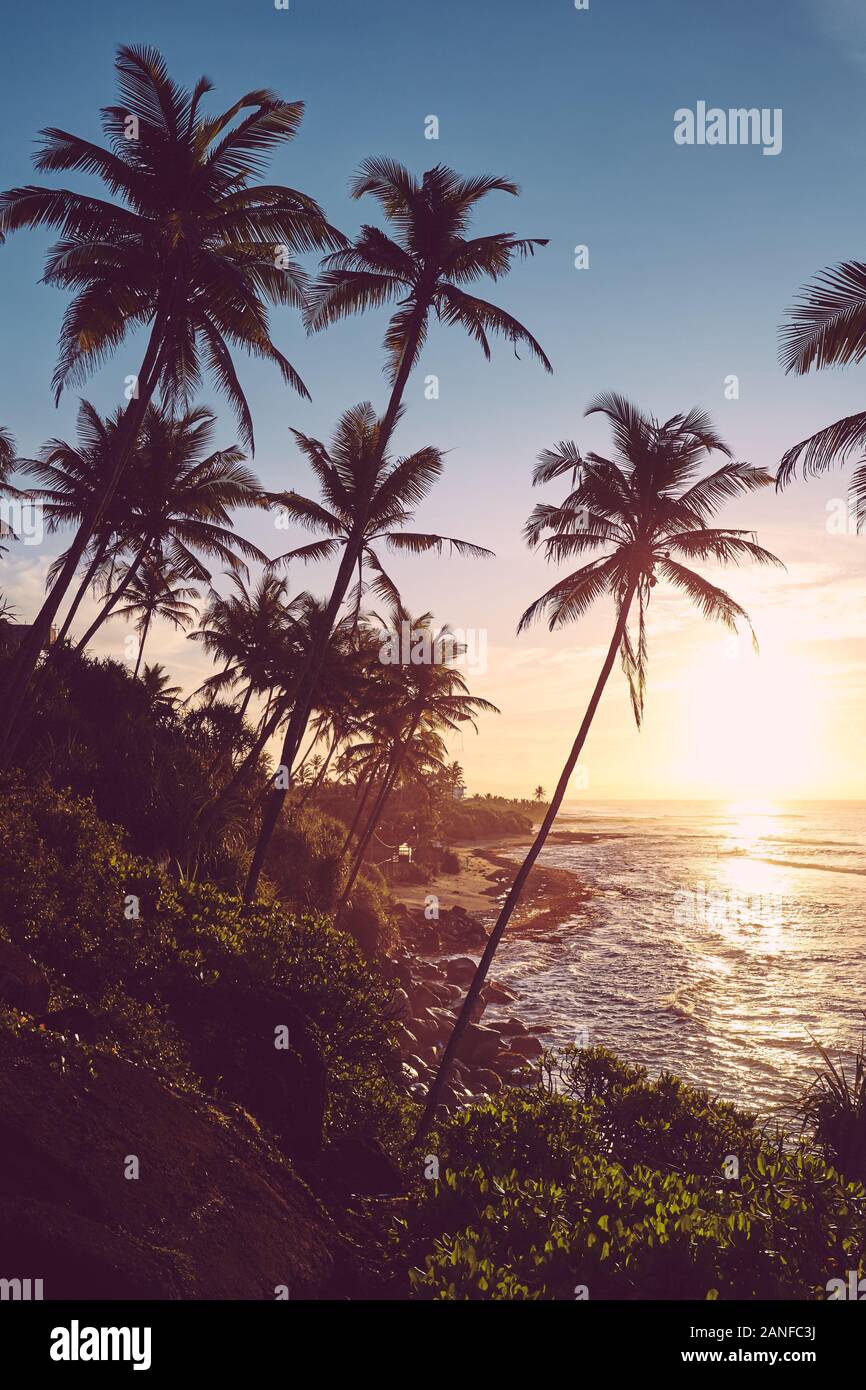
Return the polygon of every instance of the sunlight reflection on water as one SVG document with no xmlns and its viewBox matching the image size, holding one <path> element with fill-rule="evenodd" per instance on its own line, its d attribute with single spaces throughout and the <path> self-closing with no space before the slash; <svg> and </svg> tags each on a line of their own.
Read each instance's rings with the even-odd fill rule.
<svg viewBox="0 0 866 1390">
<path fill-rule="evenodd" d="M 594 890 L 578 917 L 541 940 L 512 935 L 504 942 L 493 974 L 519 994 L 521 1015 L 531 1024 L 549 1028 L 545 1041 L 563 1046 L 588 1027 L 591 1042 L 603 1043 L 656 1074 L 666 1067 L 721 1095 L 769 1114 L 794 1103 L 808 1084 L 818 1060 L 810 1032 L 826 1045 L 853 1049 L 862 1027 L 866 976 L 866 807 L 861 803 L 740 804 L 682 803 L 595 803 L 558 822 L 557 830 L 591 832 L 586 843 L 548 843 L 541 862 L 573 870 Z"/>
</svg>

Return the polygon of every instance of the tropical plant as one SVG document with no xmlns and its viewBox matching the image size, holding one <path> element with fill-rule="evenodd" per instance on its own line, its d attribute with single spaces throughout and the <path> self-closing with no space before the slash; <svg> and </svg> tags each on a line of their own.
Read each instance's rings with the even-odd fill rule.
<svg viewBox="0 0 866 1390">
<path fill-rule="evenodd" d="M 194 601 L 199 598 L 199 591 L 186 583 L 187 570 L 168 563 L 160 557 L 148 557 L 141 565 L 131 583 L 126 586 L 125 603 L 115 610 L 115 617 L 135 620 L 139 641 L 139 646 L 133 677 L 137 677 L 149 631 L 155 618 L 170 622 L 176 629 L 186 628 L 194 622 L 197 612 Z M 121 584 L 125 584 L 125 575 L 120 575 Z"/>
<path fill-rule="evenodd" d="M 405 764 L 410 750 L 419 738 L 446 730 L 454 732 L 467 722 L 477 731 L 476 716 L 482 712 L 499 713 L 497 707 L 487 700 L 470 695 L 464 673 L 451 663 L 463 651 L 448 628 L 435 629 L 429 612 L 414 618 L 399 604 L 387 618 L 374 617 L 369 621 L 378 625 L 384 646 L 390 641 L 390 650 L 401 653 L 400 663 L 388 663 L 385 668 L 389 692 L 382 718 L 386 733 L 387 758 L 384 762 L 381 784 L 364 830 L 359 838 L 337 913 L 337 921 L 350 896 L 369 844 L 388 798 Z M 435 745 L 422 746 L 423 760 L 441 767 L 444 761 L 444 748 L 438 738 Z M 410 633 L 409 656 L 415 656 L 421 648 L 427 648 L 427 660 L 407 659 L 405 633 Z"/>
<path fill-rule="evenodd" d="M 242 452 L 235 447 L 211 451 L 216 416 L 201 405 L 174 419 L 152 406 L 145 415 L 136 456 L 136 469 L 124 477 L 124 542 L 117 549 L 129 549 L 131 557 L 108 592 L 103 605 L 77 645 L 82 650 L 119 603 L 147 556 L 162 557 L 176 572 L 199 581 L 209 581 L 211 573 L 198 558 L 199 554 L 245 572 L 244 559 L 266 562 L 264 552 L 236 532 L 231 513 L 233 509 L 262 507 L 263 499 L 256 476 L 244 465 Z"/>
<path fill-rule="evenodd" d="M 525 344 L 550 372 L 550 363 L 532 333 L 504 310 L 468 293 L 463 287 L 486 276 L 496 281 L 508 272 L 515 260 L 530 256 L 547 241 L 501 233 L 475 238 L 467 237 L 471 216 L 480 200 L 495 190 L 518 195 L 517 184 L 491 175 L 463 178 L 443 165 L 427 171 L 419 183 L 405 167 L 389 159 L 364 160 L 350 187 L 354 198 L 370 194 L 378 200 L 394 230 L 394 238 L 374 227 L 364 226 L 355 242 L 326 257 L 322 274 L 310 295 L 308 326 L 315 332 L 360 311 L 396 302 L 385 337 L 391 393 L 378 427 L 372 466 L 375 474 L 389 446 L 411 370 L 420 356 L 432 311 L 443 322 L 462 326 L 490 358 L 489 336 L 502 335 L 516 347 Z M 345 545 L 329 600 L 322 645 L 311 652 L 304 696 L 297 701 L 287 727 L 280 761 L 291 773 L 315 697 L 325 645 L 351 582 L 363 546 L 366 515 L 362 509 L 352 541 Z M 284 799 L 274 794 L 263 818 L 247 888 L 247 898 L 252 897 Z"/>
<path fill-rule="evenodd" d="M 866 356 L 866 262 L 845 262 L 820 274 L 814 283 L 804 288 L 797 303 L 788 312 L 789 321 L 781 330 L 780 359 L 787 373 L 806 374 L 809 370 L 861 362 Z M 801 465 L 805 477 L 820 475 L 836 463 L 845 464 L 856 454 L 859 461 L 849 483 L 858 531 L 866 518 L 866 464 L 861 461 L 866 440 L 866 412 L 861 411 L 840 419 L 793 446 L 783 456 L 776 477 L 777 489 L 787 486 Z"/>
<path fill-rule="evenodd" d="M 128 386 L 128 403 L 117 435 L 113 470 L 84 517 L 66 559 L 1 690 L 0 748 L 4 753 L 49 627 L 121 478 L 146 409 L 157 390 L 169 409 L 186 408 L 206 371 L 228 398 L 238 417 L 244 442 L 253 448 L 253 421 L 231 357 L 235 347 L 275 363 L 286 383 L 303 395 L 308 394 L 297 372 L 270 339 L 268 302 L 299 308 L 305 304 L 306 278 L 292 254 L 338 247 L 344 240 L 309 196 L 279 185 L 255 183 L 270 154 L 297 134 L 304 107 L 265 90 L 249 91 L 216 118 L 205 115 L 200 104 L 213 85 L 204 77 L 188 92 L 170 78 L 163 58 L 154 48 L 121 46 L 116 58 L 119 104 L 102 109 L 107 148 L 56 128 L 45 129 L 35 163 L 41 172 L 77 171 L 100 178 L 116 202 L 62 188 L 16 187 L 0 195 L 0 240 L 23 227 L 54 227 L 61 236 L 49 253 L 43 282 L 74 292 L 63 321 L 54 384 L 56 394 L 84 378 L 140 326 L 150 331 L 140 368 Z"/>
<path fill-rule="evenodd" d="M 424 499 L 443 470 L 442 454 L 430 445 L 393 462 L 382 447 L 384 421 L 377 420 L 372 405 L 367 401 L 347 411 L 339 422 L 330 448 L 296 430 L 292 432 L 320 484 L 322 502 L 291 492 L 269 494 L 270 501 L 281 509 L 281 515 L 322 538 L 288 551 L 272 563 L 277 566 L 299 558 L 306 562 L 332 559 L 342 552 L 340 574 L 344 573 L 346 556 L 353 556 L 351 574 L 358 574 L 353 618 L 358 616 L 363 591 L 365 566 L 375 574 L 370 588 L 391 604 L 399 604 L 399 591 L 382 564 L 381 547 L 397 552 L 441 554 L 444 548 L 463 556 L 486 557 L 492 552 L 458 538 L 405 530 L 414 518 L 414 508 Z M 324 655 L 317 669 L 312 656 L 289 722 L 280 759 L 281 765 L 292 772 L 303 731 L 316 701 Z M 253 899 L 274 826 L 279 817 L 288 787 L 274 787 L 264 812 L 261 829 L 251 865 L 245 900 Z M 322 624 L 326 644 L 332 628 L 333 592 Z M 348 588 L 348 574 L 339 599 L 341 604 Z"/>
<path fill-rule="evenodd" d="M 570 473 L 577 483 L 561 505 L 537 504 L 527 524 L 526 537 L 530 546 L 542 545 L 548 560 L 559 561 L 605 548 L 605 553 L 560 580 L 524 612 L 518 632 L 544 614 L 552 631 L 578 619 L 604 594 L 613 597 L 616 615 L 614 631 L 590 700 L 542 823 L 503 903 L 430 1089 L 418 1133 L 423 1136 L 432 1121 L 454 1057 L 498 945 L 558 813 L 618 653 L 627 675 L 636 723 L 640 726 L 643 712 L 647 658 L 646 614 L 653 588 L 661 578 L 690 599 L 706 618 L 718 621 L 734 631 L 742 621 L 754 635 L 747 613 L 732 597 L 681 561 L 781 563 L 746 531 L 708 526 L 713 514 L 726 502 L 771 482 L 766 470 L 734 461 L 706 415 L 696 408 L 660 423 L 615 393 L 604 393 L 589 405 L 586 414 L 602 413 L 609 421 L 616 450 L 611 460 L 593 452 L 583 457 L 571 441 L 541 454 L 533 479 L 539 485 Z M 718 451 L 728 460 L 708 475 L 699 476 L 704 459 Z M 637 609 L 637 632 L 633 639 L 627 627 L 633 603 Z"/>
</svg>

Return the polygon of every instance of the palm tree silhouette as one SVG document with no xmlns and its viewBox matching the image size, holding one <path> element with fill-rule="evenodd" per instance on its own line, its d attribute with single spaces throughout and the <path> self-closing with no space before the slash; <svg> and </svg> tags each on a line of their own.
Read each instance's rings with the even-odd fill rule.
<svg viewBox="0 0 866 1390">
<path fill-rule="evenodd" d="M 114 617 L 134 620 L 139 637 L 139 647 L 133 677 L 137 678 L 150 628 L 155 617 L 169 622 L 177 629 L 186 628 L 194 622 L 197 612 L 194 601 L 199 598 L 199 591 L 186 583 L 188 576 L 186 569 L 169 563 L 162 558 L 150 556 L 138 568 L 132 581 L 124 585 L 126 602 L 115 610 Z"/>
<path fill-rule="evenodd" d="M 866 356 L 866 263 L 846 262 L 820 274 L 814 283 L 804 288 L 797 303 L 788 312 L 789 322 L 781 330 L 780 359 L 787 373 L 805 374 L 812 369 L 861 362 Z M 854 452 L 861 456 L 866 439 L 866 410 L 841 419 L 788 449 L 780 462 L 776 482 L 778 490 L 787 486 L 801 465 L 805 478 L 826 472 L 834 463 L 845 464 Z M 858 531 L 866 515 L 866 465 L 861 461 L 851 478 L 850 490 L 854 503 Z"/>
<path fill-rule="evenodd" d="M 350 315 L 387 304 L 397 304 L 386 331 L 385 344 L 391 391 L 381 422 L 367 486 L 370 497 L 378 467 L 389 446 L 411 370 L 421 354 L 431 312 L 443 322 L 462 326 L 479 344 L 486 358 L 490 357 L 490 336 L 503 336 L 515 346 L 524 345 L 551 371 L 549 360 L 532 334 L 509 313 L 464 289 L 485 276 L 497 281 L 510 270 L 515 260 L 530 256 L 547 240 L 500 233 L 474 238 L 467 236 L 474 207 L 494 190 L 517 196 L 519 189 L 513 181 L 488 175 L 464 178 L 445 166 L 435 166 L 418 180 L 403 166 L 394 160 L 375 158 L 363 162 L 349 189 L 357 200 L 368 194 L 377 199 L 394 231 L 394 237 L 366 224 L 355 241 L 326 257 L 320 277 L 310 293 L 307 323 L 316 332 Z M 310 713 L 324 653 L 324 645 L 311 652 L 304 697 L 297 702 L 286 731 L 280 763 L 291 772 Z M 366 513 L 359 513 L 360 530 L 344 549 L 326 612 L 332 628 L 349 587 L 362 547 Z M 246 892 L 253 894 L 282 803 L 272 799 L 261 828 Z M 330 628 L 326 621 L 322 642 L 326 645 Z"/>
<path fill-rule="evenodd" d="M 287 609 L 289 602 L 287 580 L 266 571 L 252 588 L 238 572 L 229 573 L 230 592 L 224 596 L 212 589 L 198 630 L 190 634 L 190 639 L 200 642 L 210 657 L 223 664 L 223 669 L 204 681 L 201 688 L 211 699 L 226 689 L 233 691 L 239 684 L 243 689 L 238 709 L 239 723 L 244 719 L 252 697 L 272 690 L 284 680 Z"/>
<path fill-rule="evenodd" d="M 21 459 L 22 463 L 42 486 L 30 489 L 30 495 L 39 499 L 49 533 L 55 533 L 72 524 L 78 528 L 106 490 L 114 466 L 115 438 L 123 419 L 123 411 L 119 409 L 104 420 L 89 401 L 81 400 L 78 413 L 76 444 L 55 437 L 45 442 L 36 459 Z M 124 525 L 126 506 L 122 493 L 115 491 L 111 504 L 103 510 L 99 525 L 94 530 L 83 554 L 85 561 L 84 573 L 59 631 L 58 643 L 65 638 L 88 588 L 94 587 L 111 547 L 125 538 Z M 71 552 L 67 549 L 54 560 L 48 570 L 47 585 L 51 587 L 65 566 Z"/>
<path fill-rule="evenodd" d="M 592 452 L 581 458 L 573 443 L 542 454 L 533 479 L 537 485 L 572 472 L 577 461 L 576 485 L 561 506 L 537 505 L 525 528 L 529 545 L 542 545 L 549 560 L 558 561 L 605 548 L 605 552 L 556 583 L 523 613 L 518 632 L 543 615 L 552 631 L 580 618 L 600 596 L 612 596 L 617 614 L 612 639 L 580 727 L 537 835 L 513 882 L 488 941 L 429 1092 L 417 1137 L 429 1130 L 456 1053 L 498 945 L 561 806 L 618 652 L 622 658 L 638 727 L 642 719 L 648 653 L 645 620 L 652 589 L 661 578 L 686 595 L 704 615 L 735 631 L 740 620 L 752 631 L 748 615 L 735 600 L 680 560 L 714 560 L 725 565 L 751 559 L 761 564 L 782 564 L 776 557 L 758 545 L 748 531 L 709 527 L 711 517 L 724 502 L 769 484 L 771 477 L 765 470 L 730 460 L 730 453 L 703 412 L 694 409 L 660 424 L 617 394 L 605 393 L 591 403 L 585 414 L 601 413 L 608 418 L 616 448 L 612 460 Z M 716 451 L 729 460 L 704 477 L 698 476 L 703 460 Z M 627 626 L 633 603 L 637 605 L 637 632 L 633 639 Z"/>
<path fill-rule="evenodd" d="M 72 191 L 29 185 L 0 194 L 0 241 L 19 228 L 51 226 L 61 234 L 49 253 L 43 281 L 75 294 L 64 315 L 54 379 L 55 393 L 81 381 L 138 327 L 149 328 L 147 344 L 117 436 L 113 469 L 104 489 L 83 518 L 73 545 L 0 692 L 0 748 L 5 751 L 43 642 L 90 539 L 121 478 L 147 405 L 158 389 L 165 406 L 184 408 L 208 372 L 237 413 L 244 441 L 253 448 L 253 422 L 231 358 L 235 347 L 275 363 L 286 383 L 303 395 L 309 394 L 297 372 L 271 341 L 267 303 L 301 308 L 305 303 L 306 276 L 289 253 L 336 248 L 345 242 L 309 196 L 284 186 L 254 183 L 270 154 L 297 134 L 304 107 L 265 90 L 248 92 L 219 116 L 205 116 L 200 104 L 213 85 L 204 77 L 188 92 L 170 79 L 163 57 L 154 48 L 121 46 L 116 59 L 119 104 L 102 109 L 107 148 L 53 127 L 43 131 L 35 166 L 42 172 L 78 171 L 102 179 L 114 201 Z"/>
<path fill-rule="evenodd" d="M 184 569 L 187 577 L 206 583 L 211 576 L 197 554 L 245 572 L 244 559 L 267 563 L 266 554 L 235 531 L 231 514 L 232 509 L 261 507 L 266 504 L 256 476 L 244 464 L 244 454 L 236 447 L 211 450 L 216 418 L 210 410 L 199 405 L 173 420 L 164 410 L 150 405 L 144 417 L 135 456 L 136 467 L 125 476 L 119 500 L 122 504 L 124 535 L 116 551 L 131 547 L 132 557 L 116 587 L 110 587 L 107 600 L 78 643 L 78 650 L 83 649 L 123 596 L 147 554 L 164 555 L 175 569 Z"/>
<path fill-rule="evenodd" d="M 322 538 L 289 551 L 271 563 L 276 566 L 294 559 L 313 561 L 330 559 L 342 551 L 341 573 L 347 555 L 354 555 L 353 570 L 359 580 L 354 611 L 357 618 L 363 589 L 365 565 L 375 574 L 370 587 L 389 602 L 399 604 L 399 595 L 381 560 L 382 546 L 395 552 L 442 553 L 444 546 L 463 556 L 486 557 L 492 553 L 463 539 L 405 530 L 414 518 L 414 508 L 424 499 L 444 468 L 441 453 L 430 445 L 393 462 L 381 446 L 383 422 L 376 419 L 372 405 L 367 401 L 347 411 L 340 419 L 330 448 L 298 431 L 292 431 L 319 483 L 322 503 L 293 492 L 269 494 L 269 501 L 281 508 L 286 517 Z M 254 897 L 265 856 L 288 789 L 283 784 L 273 788 L 265 812 L 245 891 L 247 903 Z M 315 701 L 320 676 L 309 673 L 297 698 L 279 762 L 286 770 L 293 767 L 303 728 L 295 743 L 296 709 L 306 710 L 305 727 Z M 331 602 L 322 629 L 328 639 Z"/>
<path fill-rule="evenodd" d="M 11 483 L 11 476 L 17 461 L 15 443 L 13 435 L 7 428 L 0 426 L 0 497 L 7 495 L 17 495 L 18 489 L 13 487 Z M 5 517 L 0 517 L 0 538 L 14 538 L 16 532 Z M 0 554 L 5 553 L 5 547 L 0 546 Z"/>
<path fill-rule="evenodd" d="M 536 787 L 534 791 L 534 800 L 537 802 L 543 802 L 546 797 L 546 793 L 544 787 L 539 784 Z"/>
<path fill-rule="evenodd" d="M 408 629 L 413 639 L 428 638 L 431 655 L 441 653 L 446 657 L 424 661 L 384 665 L 383 689 L 386 688 L 384 721 L 388 730 L 387 743 L 390 750 L 382 774 L 382 782 L 364 831 L 360 836 L 336 916 L 337 921 L 349 898 L 373 833 L 411 747 L 418 735 L 443 730 L 456 731 L 467 721 L 477 731 L 476 716 L 481 712 L 499 713 L 498 708 L 489 701 L 469 695 L 464 674 L 450 662 L 449 655 L 457 656 L 463 653 L 448 628 L 435 629 L 429 612 L 413 619 L 400 603 L 386 619 L 373 615 L 370 622 L 377 625 L 379 632 L 394 639 L 393 649 L 401 650 L 404 631 Z"/>
<path fill-rule="evenodd" d="M 145 665 L 141 679 L 141 684 L 152 714 L 158 717 L 167 717 L 172 715 L 176 709 L 181 692 L 179 687 L 169 685 L 170 675 L 161 664 Z"/>
</svg>

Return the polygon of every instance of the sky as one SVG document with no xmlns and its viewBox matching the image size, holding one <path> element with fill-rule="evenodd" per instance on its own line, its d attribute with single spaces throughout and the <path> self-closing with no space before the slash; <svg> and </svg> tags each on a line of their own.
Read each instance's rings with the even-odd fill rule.
<svg viewBox="0 0 866 1390">
<path fill-rule="evenodd" d="M 472 689 L 502 710 L 450 744 L 472 791 L 519 795 L 554 784 L 604 657 L 613 611 L 603 603 L 575 628 L 514 634 L 521 611 L 559 575 L 525 547 L 521 530 L 536 500 L 558 501 L 557 487 L 532 490 L 532 467 L 538 452 L 562 439 L 605 451 L 604 421 L 582 413 L 600 390 L 618 390 L 661 419 L 701 404 L 738 457 L 774 471 L 786 447 L 864 403 L 864 368 L 786 377 L 777 362 L 777 329 L 799 288 L 824 267 L 863 254 L 866 13 L 856 0 L 731 0 L 724 6 L 695 5 L 694 0 L 593 0 L 581 11 L 569 0 L 438 0 L 294 0 L 282 11 L 269 0 L 149 0 L 132 8 L 91 0 L 87 5 L 6 10 L 0 65 L 0 185 L 32 182 L 31 153 L 39 128 L 55 125 L 98 140 L 100 106 L 113 100 L 113 55 L 118 43 L 153 44 L 163 52 L 175 79 L 190 86 L 203 71 L 216 83 L 211 107 L 221 110 L 249 88 L 269 87 L 307 104 L 300 134 L 274 158 L 268 178 L 305 190 L 347 235 L 380 216 L 377 203 L 351 200 L 347 182 L 363 157 L 388 154 L 419 173 L 440 161 L 464 173 L 493 172 L 517 180 L 521 197 L 494 194 L 480 206 L 476 229 L 549 238 L 549 244 L 504 280 L 480 290 L 528 325 L 554 363 L 553 376 L 500 341 L 489 364 L 459 330 L 435 326 L 410 384 L 396 446 L 401 454 L 430 443 L 448 452 L 444 477 L 417 516 L 419 527 L 465 537 L 496 552 L 495 560 L 405 559 L 392 565 L 410 612 L 431 610 L 486 653 L 467 673 Z M 749 609 L 762 646 L 759 657 L 658 585 L 651 606 L 649 687 L 644 728 L 634 729 L 624 679 L 615 670 L 584 753 L 574 797 L 842 798 L 866 796 L 866 618 L 863 605 L 866 535 L 834 534 L 827 524 L 847 484 L 844 470 L 737 503 L 721 520 L 754 529 L 787 570 L 706 571 Z M 256 426 L 255 468 L 267 488 L 311 489 L 289 427 L 326 439 L 343 409 L 368 398 L 381 410 L 387 397 L 381 345 L 386 313 L 370 313 L 309 339 L 291 310 L 273 314 L 273 337 L 311 388 L 312 403 L 293 396 L 266 364 L 238 363 Z M 38 283 L 51 234 L 28 231 L 0 246 L 0 418 L 28 457 L 50 436 L 74 436 L 76 393 L 54 406 L 50 384 L 65 295 Z M 676 144 L 674 112 L 706 106 L 782 109 L 782 149 Z M 23 619 L 35 609 L 56 543 L 13 547 L 0 565 L 0 586 Z M 147 648 L 188 692 L 208 673 L 197 644 L 160 628 Z M 141 338 L 131 338 L 81 391 L 103 411 L 115 408 L 140 357 Z M 273 555 L 288 543 L 264 515 L 238 517 L 239 528 Z M 94 652 L 124 659 L 127 630 L 114 621 L 93 641 Z M 332 573 L 325 567 L 291 570 L 292 587 L 326 593 Z M 236 423 L 214 391 L 201 398 L 219 409 L 219 443 L 235 442 Z M 424 378 L 438 376 L 439 399 L 425 398 Z M 588 247 L 589 267 L 575 268 L 575 247 Z M 439 140 L 424 138 L 431 114 L 439 119 Z"/>
</svg>

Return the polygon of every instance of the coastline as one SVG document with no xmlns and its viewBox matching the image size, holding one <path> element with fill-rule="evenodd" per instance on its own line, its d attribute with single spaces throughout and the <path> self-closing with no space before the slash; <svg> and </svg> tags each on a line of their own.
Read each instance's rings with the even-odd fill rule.
<svg viewBox="0 0 866 1390">
<path fill-rule="evenodd" d="M 410 1093 L 422 1099 L 451 1031 L 486 940 L 527 845 L 527 835 L 520 835 L 452 845 L 461 862 L 458 873 L 435 875 L 424 884 L 389 884 L 400 927 L 400 945 L 389 960 L 397 983 L 401 1050 Z M 492 976 L 485 983 L 456 1062 L 445 1105 L 448 1109 L 483 1099 L 509 1085 L 530 1084 L 537 1079 L 538 1063 L 546 1047 L 541 1036 L 547 1029 L 522 1020 L 517 996 Z M 523 898 L 509 925 L 509 934 L 547 932 L 561 926 L 590 893 L 577 875 L 566 869 L 535 866 L 531 873 Z M 424 910 L 435 896 L 437 916 L 430 920 Z M 489 1006 L 494 1017 L 489 1023 L 481 1021 Z"/>
<path fill-rule="evenodd" d="M 461 860 L 461 870 L 455 874 L 439 873 L 423 884 L 389 884 L 389 892 L 394 901 L 413 912 L 422 911 L 431 894 L 438 899 L 440 911 L 449 912 L 456 908 L 470 914 L 485 927 L 493 926 L 498 909 L 518 867 L 522 853 L 528 846 L 527 836 L 519 835 L 455 844 L 451 847 Z M 567 869 L 536 865 L 529 876 L 524 894 L 512 918 L 509 931 L 525 929 L 541 930 L 560 926 L 571 910 L 588 899 L 589 891 L 577 874 Z"/>
</svg>

